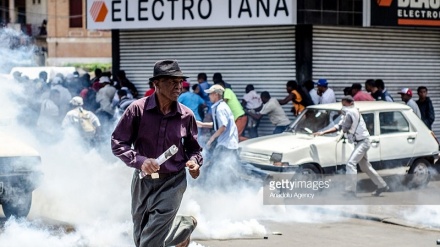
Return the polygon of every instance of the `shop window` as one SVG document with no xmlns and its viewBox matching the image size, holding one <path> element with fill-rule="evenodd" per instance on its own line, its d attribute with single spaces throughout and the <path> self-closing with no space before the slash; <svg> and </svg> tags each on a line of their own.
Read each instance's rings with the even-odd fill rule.
<svg viewBox="0 0 440 247">
<path fill-rule="evenodd" d="M 72 28 L 82 28 L 83 26 L 83 15 L 82 10 L 83 12 L 83 7 L 82 0 L 70 0 L 69 3 L 69 17 L 70 15 L 69 22 L 69 26 Z"/>
</svg>

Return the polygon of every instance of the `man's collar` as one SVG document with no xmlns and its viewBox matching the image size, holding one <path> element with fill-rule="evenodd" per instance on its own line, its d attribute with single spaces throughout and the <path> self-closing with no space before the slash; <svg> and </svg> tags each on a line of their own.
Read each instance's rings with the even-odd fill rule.
<svg viewBox="0 0 440 247">
<path fill-rule="evenodd" d="M 147 98 L 147 101 L 146 110 L 151 110 L 155 108 L 158 108 L 158 106 L 156 102 L 156 93 L 153 93 L 152 95 Z M 182 115 L 182 109 L 179 103 L 176 101 L 175 103 L 174 101 L 171 107 L 171 114 L 173 115 L 176 113 L 180 113 L 178 114 Z M 159 108 L 158 110 L 160 110 Z"/>
</svg>

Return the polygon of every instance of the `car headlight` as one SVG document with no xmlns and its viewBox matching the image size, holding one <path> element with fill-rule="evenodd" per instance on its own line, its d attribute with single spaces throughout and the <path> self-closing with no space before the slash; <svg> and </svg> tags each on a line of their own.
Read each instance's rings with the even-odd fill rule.
<svg viewBox="0 0 440 247">
<path fill-rule="evenodd" d="M 274 163 L 277 162 L 281 162 L 282 160 L 283 154 L 281 153 L 272 153 L 271 158 L 270 156 L 270 161 Z"/>
</svg>

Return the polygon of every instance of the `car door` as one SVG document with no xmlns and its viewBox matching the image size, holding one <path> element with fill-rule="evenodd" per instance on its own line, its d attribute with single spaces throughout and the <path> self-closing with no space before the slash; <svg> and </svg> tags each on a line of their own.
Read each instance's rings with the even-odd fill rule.
<svg viewBox="0 0 440 247">
<path fill-rule="evenodd" d="M 379 137 L 377 132 L 376 134 L 376 127 L 377 123 L 375 113 L 373 112 L 363 112 L 362 116 L 365 122 L 367 128 L 370 134 L 370 140 L 372 143 L 370 150 L 368 152 L 368 160 L 372 163 L 373 167 L 380 167 L 381 159 L 379 143 Z M 336 159 L 338 165 L 342 164 L 346 164 L 354 148 L 354 144 L 349 144 L 347 140 L 341 139 L 337 144 Z M 357 171 L 360 171 L 359 167 Z"/>
<path fill-rule="evenodd" d="M 381 157 L 381 166 L 376 168 L 379 170 L 384 170 L 379 174 L 387 174 L 386 170 L 394 169 L 404 170 L 401 168 L 408 163 L 413 155 L 417 136 L 417 132 L 412 130 L 409 122 L 401 112 L 396 110 L 397 111 L 379 112 L 380 138 L 379 142 Z M 400 172 L 393 172 L 393 174 L 400 174 Z"/>
</svg>

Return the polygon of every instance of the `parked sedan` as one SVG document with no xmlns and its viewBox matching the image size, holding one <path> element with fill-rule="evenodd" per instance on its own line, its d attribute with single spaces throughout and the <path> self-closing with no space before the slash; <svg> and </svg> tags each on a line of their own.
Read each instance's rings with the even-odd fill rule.
<svg viewBox="0 0 440 247">
<path fill-rule="evenodd" d="M 331 128 L 341 120 L 341 103 L 328 104 L 309 106 L 286 131 L 282 133 L 248 140 L 240 143 L 240 158 L 242 162 L 253 166 L 257 171 L 266 173 L 295 172 L 324 174 L 343 173 L 347 161 L 354 147 L 344 137 L 343 132 L 314 137 L 312 133 L 326 130 Z M 359 109 L 364 119 L 370 134 L 371 147 L 368 153 L 369 160 L 378 173 L 383 176 L 391 175 L 412 174 L 410 183 L 413 187 L 425 186 L 430 180 L 430 168 L 438 158 L 439 150 L 439 144 L 435 136 L 414 113 L 411 108 L 402 103 L 376 102 L 356 102 L 355 107 Z"/>
</svg>

